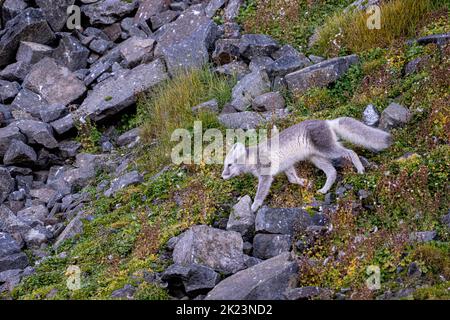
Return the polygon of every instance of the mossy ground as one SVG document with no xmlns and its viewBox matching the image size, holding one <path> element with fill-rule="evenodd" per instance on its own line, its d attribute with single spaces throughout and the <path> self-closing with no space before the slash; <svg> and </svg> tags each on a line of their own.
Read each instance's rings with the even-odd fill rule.
<svg viewBox="0 0 450 320">
<path fill-rule="evenodd" d="M 440 219 L 449 209 L 448 186 L 450 159 L 449 87 L 450 47 L 406 45 L 401 39 L 385 48 L 373 48 L 359 52 L 361 63 L 351 68 L 345 76 L 331 87 L 311 90 L 299 97 L 286 96 L 293 116 L 277 124 L 281 129 L 305 119 L 329 119 L 341 116 L 353 116 L 359 118 L 367 104 L 372 103 L 381 111 L 394 100 L 408 107 L 415 116 L 407 126 L 393 130 L 394 144 L 389 150 L 377 154 L 355 149 L 379 167 L 369 169 L 365 175 L 357 175 L 351 168 L 341 169 L 338 184 L 350 184 L 354 187 L 338 200 L 338 211 L 330 217 L 334 231 L 315 240 L 309 250 L 300 254 L 299 284 L 323 286 L 338 291 L 343 288 L 350 288 L 353 298 L 373 298 L 384 292 L 410 288 L 418 288 L 412 297 L 416 299 L 449 299 L 450 236 Z M 220 179 L 221 166 L 171 166 L 155 180 L 150 177 L 165 165 L 164 161 L 149 165 L 159 148 L 146 144 L 138 153 L 137 163 L 147 174 L 144 184 L 128 188 L 111 199 L 97 195 L 94 188 L 89 188 L 95 200 L 88 206 L 88 212 L 93 219 L 85 222 L 85 230 L 83 234 L 61 246 L 55 254 L 65 252 L 66 256 L 59 258 L 56 254 L 36 268 L 36 273 L 25 280 L 11 295 L 18 299 L 108 299 L 113 291 L 129 283 L 136 285 L 138 299 L 168 299 L 166 290 L 144 281 L 144 273 L 162 271 L 170 262 L 163 258 L 164 247 L 168 239 L 179 234 L 192 225 L 202 223 L 211 224 L 227 216 L 239 197 L 248 194 L 254 197 L 256 186 L 254 178 L 247 176 L 224 182 Z M 298 166 L 299 173 L 311 181 L 314 187 L 310 190 L 288 184 L 286 177 L 278 177 L 266 204 L 275 207 L 294 207 L 307 204 L 314 198 L 322 200 L 315 192 L 324 182 L 324 175 L 307 163 Z M 176 103 L 185 116 L 195 104 L 211 99 L 212 93 L 227 97 L 231 87 L 220 80 L 207 76 L 208 81 L 199 81 L 193 95 L 185 91 L 187 87 L 180 83 L 178 89 L 163 87 L 156 96 L 166 102 L 163 107 Z M 449 29 L 448 12 L 431 17 L 416 33 L 421 35 Z M 78 265 L 82 271 L 82 289 L 77 291 L 67 290 L 65 273 L 69 265 Z M 371 292 L 365 287 L 366 269 L 370 264 L 381 268 L 381 290 Z M 408 239 L 410 232 L 436 230 L 439 240 L 426 244 L 410 244 Z M 418 71 L 406 77 L 402 72 L 404 64 L 418 57 L 425 57 Z M 423 274 L 419 277 L 407 277 L 408 264 L 415 261 Z M 147 133 L 150 138 L 154 122 L 139 113 L 140 117 L 135 123 L 148 123 Z M 360 188 L 369 191 L 370 196 L 362 201 L 358 200 L 357 192 Z M 155 105 L 154 100 L 144 104 L 145 113 L 151 114 Z M 157 120 L 169 122 L 174 119 L 170 114 L 163 120 L 164 112 L 160 112 Z M 188 104 L 175 97 L 181 93 L 189 95 Z M 189 114 L 189 121 L 203 117 Z M 401 159 L 407 152 L 415 155 Z M 306 37 L 302 35 L 299 40 L 302 45 Z M 211 91 L 211 79 L 216 86 Z M 193 124 L 183 123 L 189 129 Z"/>
</svg>

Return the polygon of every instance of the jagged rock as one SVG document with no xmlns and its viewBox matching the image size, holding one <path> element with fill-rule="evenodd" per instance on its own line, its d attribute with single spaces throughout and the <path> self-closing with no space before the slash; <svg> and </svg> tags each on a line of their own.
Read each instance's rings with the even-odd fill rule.
<svg viewBox="0 0 450 320">
<path fill-rule="evenodd" d="M 25 165 L 23 166 L 31 165 L 35 163 L 37 159 L 36 153 L 33 148 L 30 147 L 23 142 L 19 140 L 14 140 L 10 145 L 3 159 L 4 165 Z"/>
<path fill-rule="evenodd" d="M 269 65 L 273 63 L 273 59 L 269 57 L 265 56 L 255 56 L 251 61 L 249 65 L 249 68 L 251 72 L 263 71 L 267 71 Z"/>
<path fill-rule="evenodd" d="M 136 171 L 132 171 L 132 172 L 126 174 L 120 177 L 115 179 L 111 182 L 111 187 L 103 194 L 107 197 L 110 197 L 115 195 L 118 192 L 129 186 L 139 184 L 143 182 L 143 176 Z"/>
<path fill-rule="evenodd" d="M 215 72 L 224 75 L 232 77 L 234 77 L 239 80 L 243 78 L 246 75 L 250 73 L 250 72 L 249 68 L 247 64 L 241 61 L 235 61 L 221 66 L 220 66 L 215 69 Z"/>
<path fill-rule="evenodd" d="M 411 117 L 411 113 L 408 109 L 403 106 L 396 103 L 392 103 L 382 112 L 379 127 L 384 130 L 388 130 L 402 126 L 406 124 L 410 121 Z"/>
<path fill-rule="evenodd" d="M 82 7 L 82 11 L 89 19 L 91 25 L 95 25 L 99 24 L 106 25 L 110 25 L 115 23 L 125 16 L 130 14 L 137 9 L 138 5 L 138 1 L 133 0 L 129 1 L 115 0 L 108 0 L 106 1 L 100 1 L 96 3 L 86 5 Z"/>
<path fill-rule="evenodd" d="M 17 241 L 17 238 L 13 235 L 18 234 L 23 234 L 29 231 L 31 228 L 30 226 L 20 219 L 7 207 L 3 205 L 0 205 L 0 231 L 10 233 Z"/>
<path fill-rule="evenodd" d="M 212 55 L 213 61 L 218 65 L 222 65 L 230 63 L 239 59 L 240 54 L 239 47 L 239 39 L 220 39 L 215 42 L 215 49 Z"/>
<path fill-rule="evenodd" d="M 66 67 L 71 71 L 75 71 L 86 68 L 87 64 L 88 58 L 90 54 L 89 50 L 85 47 L 74 37 L 70 35 L 63 35 L 61 39 L 57 48 L 53 51 L 52 56 L 60 65 Z"/>
<path fill-rule="evenodd" d="M 71 220 L 62 233 L 59 235 L 54 244 L 54 247 L 57 248 L 65 241 L 71 239 L 80 234 L 83 232 L 83 223 L 81 219 L 81 214 L 78 214 L 75 218 Z"/>
<path fill-rule="evenodd" d="M 56 148 L 58 146 L 58 142 L 56 140 L 53 135 L 53 131 L 51 126 L 45 123 L 37 121 L 31 120 L 20 120 L 11 125 L 16 127 L 20 129 L 20 132 L 24 134 L 28 138 L 28 143 L 33 144 L 39 144 L 47 148 L 52 149 Z"/>
<path fill-rule="evenodd" d="M 435 231 L 424 231 L 420 232 L 415 232 L 410 235 L 410 240 L 411 242 L 415 242 L 424 243 L 433 241 L 436 237 L 437 236 L 437 232 Z"/>
<path fill-rule="evenodd" d="M 275 110 L 280 109 L 284 109 L 285 107 L 285 101 L 282 95 L 278 92 L 271 92 L 262 95 L 255 98 L 252 103 L 252 107 L 255 111 L 262 112 Z"/>
<path fill-rule="evenodd" d="M 111 41 L 102 39 L 94 39 L 94 40 L 90 42 L 89 47 L 90 50 L 100 55 L 102 55 L 113 46 L 113 43 Z"/>
<path fill-rule="evenodd" d="M 20 251 L 21 247 L 19 245 L 8 233 L 0 232 L 0 273 L 9 270 L 20 269 L 24 269 L 28 264 L 28 259 L 26 255 Z"/>
<path fill-rule="evenodd" d="M 183 287 L 186 293 L 191 296 L 195 296 L 201 294 L 205 294 L 210 290 L 214 288 L 220 280 L 220 275 L 212 269 L 205 266 L 194 264 L 190 264 L 185 266 L 177 264 L 174 264 L 163 272 L 161 279 L 169 284 L 169 289 L 173 288 L 177 289 Z"/>
<path fill-rule="evenodd" d="M 114 42 L 120 39 L 122 31 L 120 24 L 121 23 L 115 23 L 113 24 L 108 26 L 102 29 L 103 32 L 108 36 L 108 40 Z"/>
<path fill-rule="evenodd" d="M 285 300 L 284 292 L 295 286 L 295 280 L 297 276 L 298 268 L 297 263 L 291 260 L 291 253 L 285 253 L 278 256 L 260 263 L 248 269 L 241 271 L 219 283 L 213 290 L 209 292 L 205 300 Z"/>
<path fill-rule="evenodd" d="M 116 144 L 120 147 L 126 146 L 131 144 L 134 143 L 140 139 L 140 128 L 135 128 L 128 131 L 121 135 L 117 138 Z"/>
<path fill-rule="evenodd" d="M 48 230 L 41 226 L 36 226 L 36 228 L 33 228 L 23 235 L 23 238 L 28 247 L 34 248 L 38 248 L 43 244 L 47 242 L 48 242 L 48 240 L 52 238 L 52 235 Z"/>
<path fill-rule="evenodd" d="M 49 104 L 61 104 L 68 105 L 81 97 L 85 93 L 86 89 L 82 81 L 81 81 L 71 72 L 67 68 L 57 65 L 56 61 L 51 58 L 45 58 L 34 65 L 30 73 L 26 78 L 23 85 L 26 88 L 42 96 Z"/>
<path fill-rule="evenodd" d="M 203 66 L 209 59 L 209 48 L 211 48 L 218 35 L 218 29 L 216 24 L 211 20 L 198 11 L 193 10 L 184 12 L 177 20 L 167 25 L 167 31 L 162 34 L 155 49 L 155 57 L 163 57 L 166 63 L 169 73 L 173 75 L 181 70 L 194 68 Z"/>
<path fill-rule="evenodd" d="M 32 199 L 35 199 L 40 202 L 43 203 L 47 204 L 51 202 L 59 193 L 55 190 L 50 188 L 47 188 L 43 187 L 45 188 L 34 189 L 30 190 L 30 195 Z"/>
<path fill-rule="evenodd" d="M 9 65 L 4 69 L 0 73 L 0 78 L 1 78 L 8 81 L 23 81 L 23 80 L 29 72 L 31 67 L 28 63 L 21 61 L 20 61 L 13 64 Z"/>
<path fill-rule="evenodd" d="M 16 61 L 22 61 L 31 65 L 36 63 L 45 57 L 49 57 L 53 54 L 53 49 L 46 45 L 38 43 L 25 41 L 21 41 L 16 56 Z"/>
<path fill-rule="evenodd" d="M 0 273 L 0 293 L 6 291 L 10 292 L 19 284 L 22 277 L 22 270 L 20 269 L 11 269 L 13 270 L 9 270 L 1 272 Z"/>
<path fill-rule="evenodd" d="M 379 112 L 378 111 L 374 105 L 370 104 L 365 108 L 365 109 L 363 113 L 363 121 L 366 125 L 375 127 L 379 124 L 380 116 Z"/>
<path fill-rule="evenodd" d="M 205 13 L 208 18 L 213 18 L 219 9 L 223 7 L 226 1 L 227 0 L 210 0 L 205 9 Z"/>
<path fill-rule="evenodd" d="M 271 77 L 284 76 L 297 70 L 305 68 L 312 64 L 310 60 L 305 56 L 303 54 L 299 55 L 284 55 L 279 58 L 268 65 L 266 69 Z"/>
<path fill-rule="evenodd" d="M 77 112 L 83 116 L 88 116 L 95 121 L 99 121 L 124 109 L 130 106 L 135 102 L 136 94 L 146 91 L 150 89 L 168 77 L 164 69 L 164 66 L 160 60 L 156 60 L 149 64 L 143 64 L 127 72 L 123 75 L 116 79 L 107 80 L 106 82 L 93 90 L 93 91 L 84 101 Z"/>
<path fill-rule="evenodd" d="M 41 43 L 45 44 L 50 42 L 54 39 L 54 35 L 51 29 L 47 23 L 40 9 L 29 8 L 24 10 L 18 15 L 8 22 L 5 27 L 5 32 L 1 35 L 0 42 L 0 67 L 3 67 L 11 62 L 21 41 L 28 41 L 32 40 L 37 43 Z"/>
<path fill-rule="evenodd" d="M 332 291 L 329 289 L 319 288 L 321 287 L 308 286 L 310 287 L 305 287 L 295 288 L 287 291 L 285 294 L 286 299 L 291 301 L 298 300 L 306 300 L 314 298 L 327 299 L 331 299 L 332 295 Z"/>
<path fill-rule="evenodd" d="M 37 226 L 42 225 L 48 216 L 49 212 L 46 206 L 42 205 L 34 205 L 32 206 L 22 210 L 17 213 L 17 218 L 18 218 L 33 228 Z"/>
<path fill-rule="evenodd" d="M 227 231 L 234 231 L 240 233 L 244 239 L 249 239 L 252 235 L 254 231 L 255 219 L 255 214 L 251 210 L 251 206 L 252 202 L 251 198 L 247 195 L 241 199 L 233 208 L 228 221 L 227 226 Z"/>
<path fill-rule="evenodd" d="M 2 167 L 0 167 L 0 204 L 3 202 L 14 189 L 15 183 L 9 172 L 6 168 Z"/>
<path fill-rule="evenodd" d="M 229 0 L 227 5 L 225 8 L 224 17 L 225 21 L 229 22 L 235 20 L 237 17 L 242 4 L 243 4 L 243 0 Z"/>
<path fill-rule="evenodd" d="M 19 14 L 25 9 L 29 6 L 28 5 L 25 1 L 21 0 L 5 0 L 4 2 L 0 2 L 1 6 L 1 17 L 3 20 L 3 24 L 5 24 L 9 21 L 11 20 Z"/>
<path fill-rule="evenodd" d="M 309 226 L 314 224 L 313 218 L 305 211 L 299 208 L 272 208 L 264 207 L 259 210 L 256 217 L 255 226 L 255 232 L 276 234 L 293 235 L 295 230 L 299 228 L 305 229 Z"/>
<path fill-rule="evenodd" d="M 150 61 L 153 57 L 153 50 L 155 42 L 153 39 L 147 38 L 131 37 L 124 42 L 120 46 L 120 53 L 123 59 L 123 65 L 126 67 L 132 68 L 142 63 L 146 63 Z"/>
<path fill-rule="evenodd" d="M 196 113 L 203 112 L 207 111 L 205 112 L 219 113 L 219 107 L 218 102 L 216 99 L 212 99 L 212 100 L 205 102 L 192 108 L 192 111 Z"/>
<path fill-rule="evenodd" d="M 7 125 L 11 122 L 12 118 L 12 114 L 10 108 L 5 106 L 5 105 L 0 104 L 0 127 Z"/>
<path fill-rule="evenodd" d="M 68 7 L 74 4 L 76 0 L 35 0 L 37 5 L 41 8 L 44 16 L 48 23 L 55 32 L 62 30 L 66 24 L 67 18 L 67 11 Z"/>
<path fill-rule="evenodd" d="M 251 105 L 253 99 L 265 93 L 270 91 L 270 82 L 266 72 L 262 71 L 256 71 L 258 72 L 253 72 L 243 77 L 235 86 L 232 91 L 232 105 L 238 110 L 243 111 Z"/>
<path fill-rule="evenodd" d="M 222 272 L 227 274 L 234 273 L 244 268 L 243 242 L 239 233 L 231 231 L 225 231 L 209 227 L 204 225 L 195 226 L 186 231 L 180 238 L 175 247 L 173 254 L 173 261 L 177 264 L 186 265 L 193 264 L 201 264 L 209 267 L 219 272 Z"/>
<path fill-rule="evenodd" d="M 0 102 L 4 103 L 8 103 L 12 101 L 17 95 L 19 93 L 20 85 L 16 82 L 11 82 L 3 80 L 0 80 Z"/>
<path fill-rule="evenodd" d="M 68 141 L 63 141 L 59 143 L 58 149 L 60 150 L 60 153 L 63 158 L 73 158 L 75 157 L 82 146 L 79 142 L 71 140 L 66 140 Z"/>
<path fill-rule="evenodd" d="M 243 57 L 250 60 L 258 56 L 269 56 L 271 55 L 280 48 L 277 42 L 269 36 L 261 34 L 246 34 L 241 37 L 240 44 L 240 52 Z"/>
<path fill-rule="evenodd" d="M 297 51 L 293 46 L 289 45 L 283 45 L 280 49 L 271 54 L 271 57 L 275 60 L 277 60 L 283 57 L 288 56 L 300 57 L 303 55 Z"/>
<path fill-rule="evenodd" d="M 75 127 L 75 123 L 72 114 L 68 114 L 62 118 L 55 121 L 51 123 L 51 125 L 56 132 L 61 135 L 69 131 Z"/>
<path fill-rule="evenodd" d="M 9 127 L 0 128 L 0 158 L 3 158 L 10 145 L 12 141 L 17 140 L 21 140 L 19 141 L 25 142 L 25 136 L 20 132 L 19 128 L 18 128 L 14 126 L 7 126 Z"/>
<path fill-rule="evenodd" d="M 450 33 L 445 33 L 447 34 L 437 34 L 431 35 L 417 39 L 417 43 L 421 45 L 426 45 L 432 43 L 442 46 L 449 42 L 450 42 Z"/>
<path fill-rule="evenodd" d="M 68 112 L 67 108 L 64 105 L 60 104 L 55 104 L 51 105 L 46 105 L 40 109 L 40 118 L 43 122 L 48 123 L 55 121 L 66 115 Z"/>
<path fill-rule="evenodd" d="M 38 119 L 40 116 L 40 111 L 48 105 L 47 101 L 40 96 L 40 95 L 33 92 L 27 89 L 22 89 L 15 98 L 11 105 L 13 110 L 20 113 L 31 116 L 31 118 L 18 118 L 17 115 L 14 115 L 15 118 L 19 120 L 26 119 Z"/>
<path fill-rule="evenodd" d="M 269 259 L 273 257 L 277 256 L 285 252 L 289 252 L 292 244 L 292 240 L 290 235 L 263 234 L 258 234 L 254 236 L 253 247 L 253 254 L 256 258 L 265 259 Z"/>
<path fill-rule="evenodd" d="M 135 17 L 135 21 L 146 21 L 153 16 L 168 9 L 170 2 L 171 1 L 165 0 L 143 0 L 140 4 L 137 13 Z"/>
<path fill-rule="evenodd" d="M 319 56 L 313 55 L 309 55 L 308 57 L 310 61 L 314 64 L 317 64 L 324 61 L 326 59 L 324 58 Z"/>
<path fill-rule="evenodd" d="M 301 94 L 311 88 L 318 87 L 324 87 L 334 82 L 344 75 L 351 66 L 359 61 L 358 57 L 354 54 L 349 56 L 341 57 L 330 59 L 286 75 L 286 82 L 290 91 L 295 94 Z"/>
<path fill-rule="evenodd" d="M 224 113 L 222 112 L 219 116 L 219 121 L 226 127 L 232 129 L 241 129 L 245 130 L 254 129 L 263 124 L 269 122 L 273 120 L 281 119 L 285 118 L 288 114 L 287 109 L 279 109 L 271 112 L 261 113 L 248 111 L 244 112 Z"/>
<path fill-rule="evenodd" d="M 168 10 L 163 12 L 162 12 L 155 15 L 150 18 L 150 22 L 152 30 L 156 30 L 165 25 L 173 21 L 178 17 L 180 13 L 178 11 Z"/>
</svg>

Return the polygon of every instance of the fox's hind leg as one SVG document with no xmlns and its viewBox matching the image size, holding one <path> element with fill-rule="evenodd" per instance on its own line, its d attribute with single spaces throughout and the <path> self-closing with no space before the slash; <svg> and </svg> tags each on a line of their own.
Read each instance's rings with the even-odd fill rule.
<svg viewBox="0 0 450 320">
<path fill-rule="evenodd" d="M 337 175 L 337 171 L 329 160 L 325 158 L 317 156 L 313 156 L 310 160 L 314 165 L 325 173 L 327 178 L 326 182 L 323 188 L 317 191 L 320 193 L 325 194 L 329 191 L 336 180 Z"/>
<path fill-rule="evenodd" d="M 303 187 L 306 186 L 308 180 L 298 177 L 295 167 L 291 167 L 284 171 L 287 177 L 289 182 L 293 184 L 297 184 L 303 186 Z"/>
<path fill-rule="evenodd" d="M 360 160 L 358 155 L 352 150 L 344 148 L 343 147 L 341 152 L 343 157 L 347 158 L 352 161 L 353 164 L 357 170 L 357 171 L 359 174 L 363 174 L 365 171 L 365 169 Z"/>
</svg>

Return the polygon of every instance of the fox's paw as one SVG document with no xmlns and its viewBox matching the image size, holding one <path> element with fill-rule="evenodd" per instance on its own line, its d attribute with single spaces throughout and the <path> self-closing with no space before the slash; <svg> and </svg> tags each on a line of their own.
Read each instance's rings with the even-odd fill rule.
<svg viewBox="0 0 450 320">
<path fill-rule="evenodd" d="M 324 195 L 328 193 L 328 190 L 323 188 L 319 190 L 316 192 Z"/>
</svg>

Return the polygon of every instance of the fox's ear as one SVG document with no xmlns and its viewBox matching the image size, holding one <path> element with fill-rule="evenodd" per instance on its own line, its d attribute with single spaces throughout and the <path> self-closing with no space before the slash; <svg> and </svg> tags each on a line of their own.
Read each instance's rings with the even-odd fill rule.
<svg viewBox="0 0 450 320">
<path fill-rule="evenodd" d="M 236 160 L 238 159 L 245 158 L 246 151 L 245 146 L 241 143 L 237 143 L 232 147 L 231 152 Z"/>
</svg>

